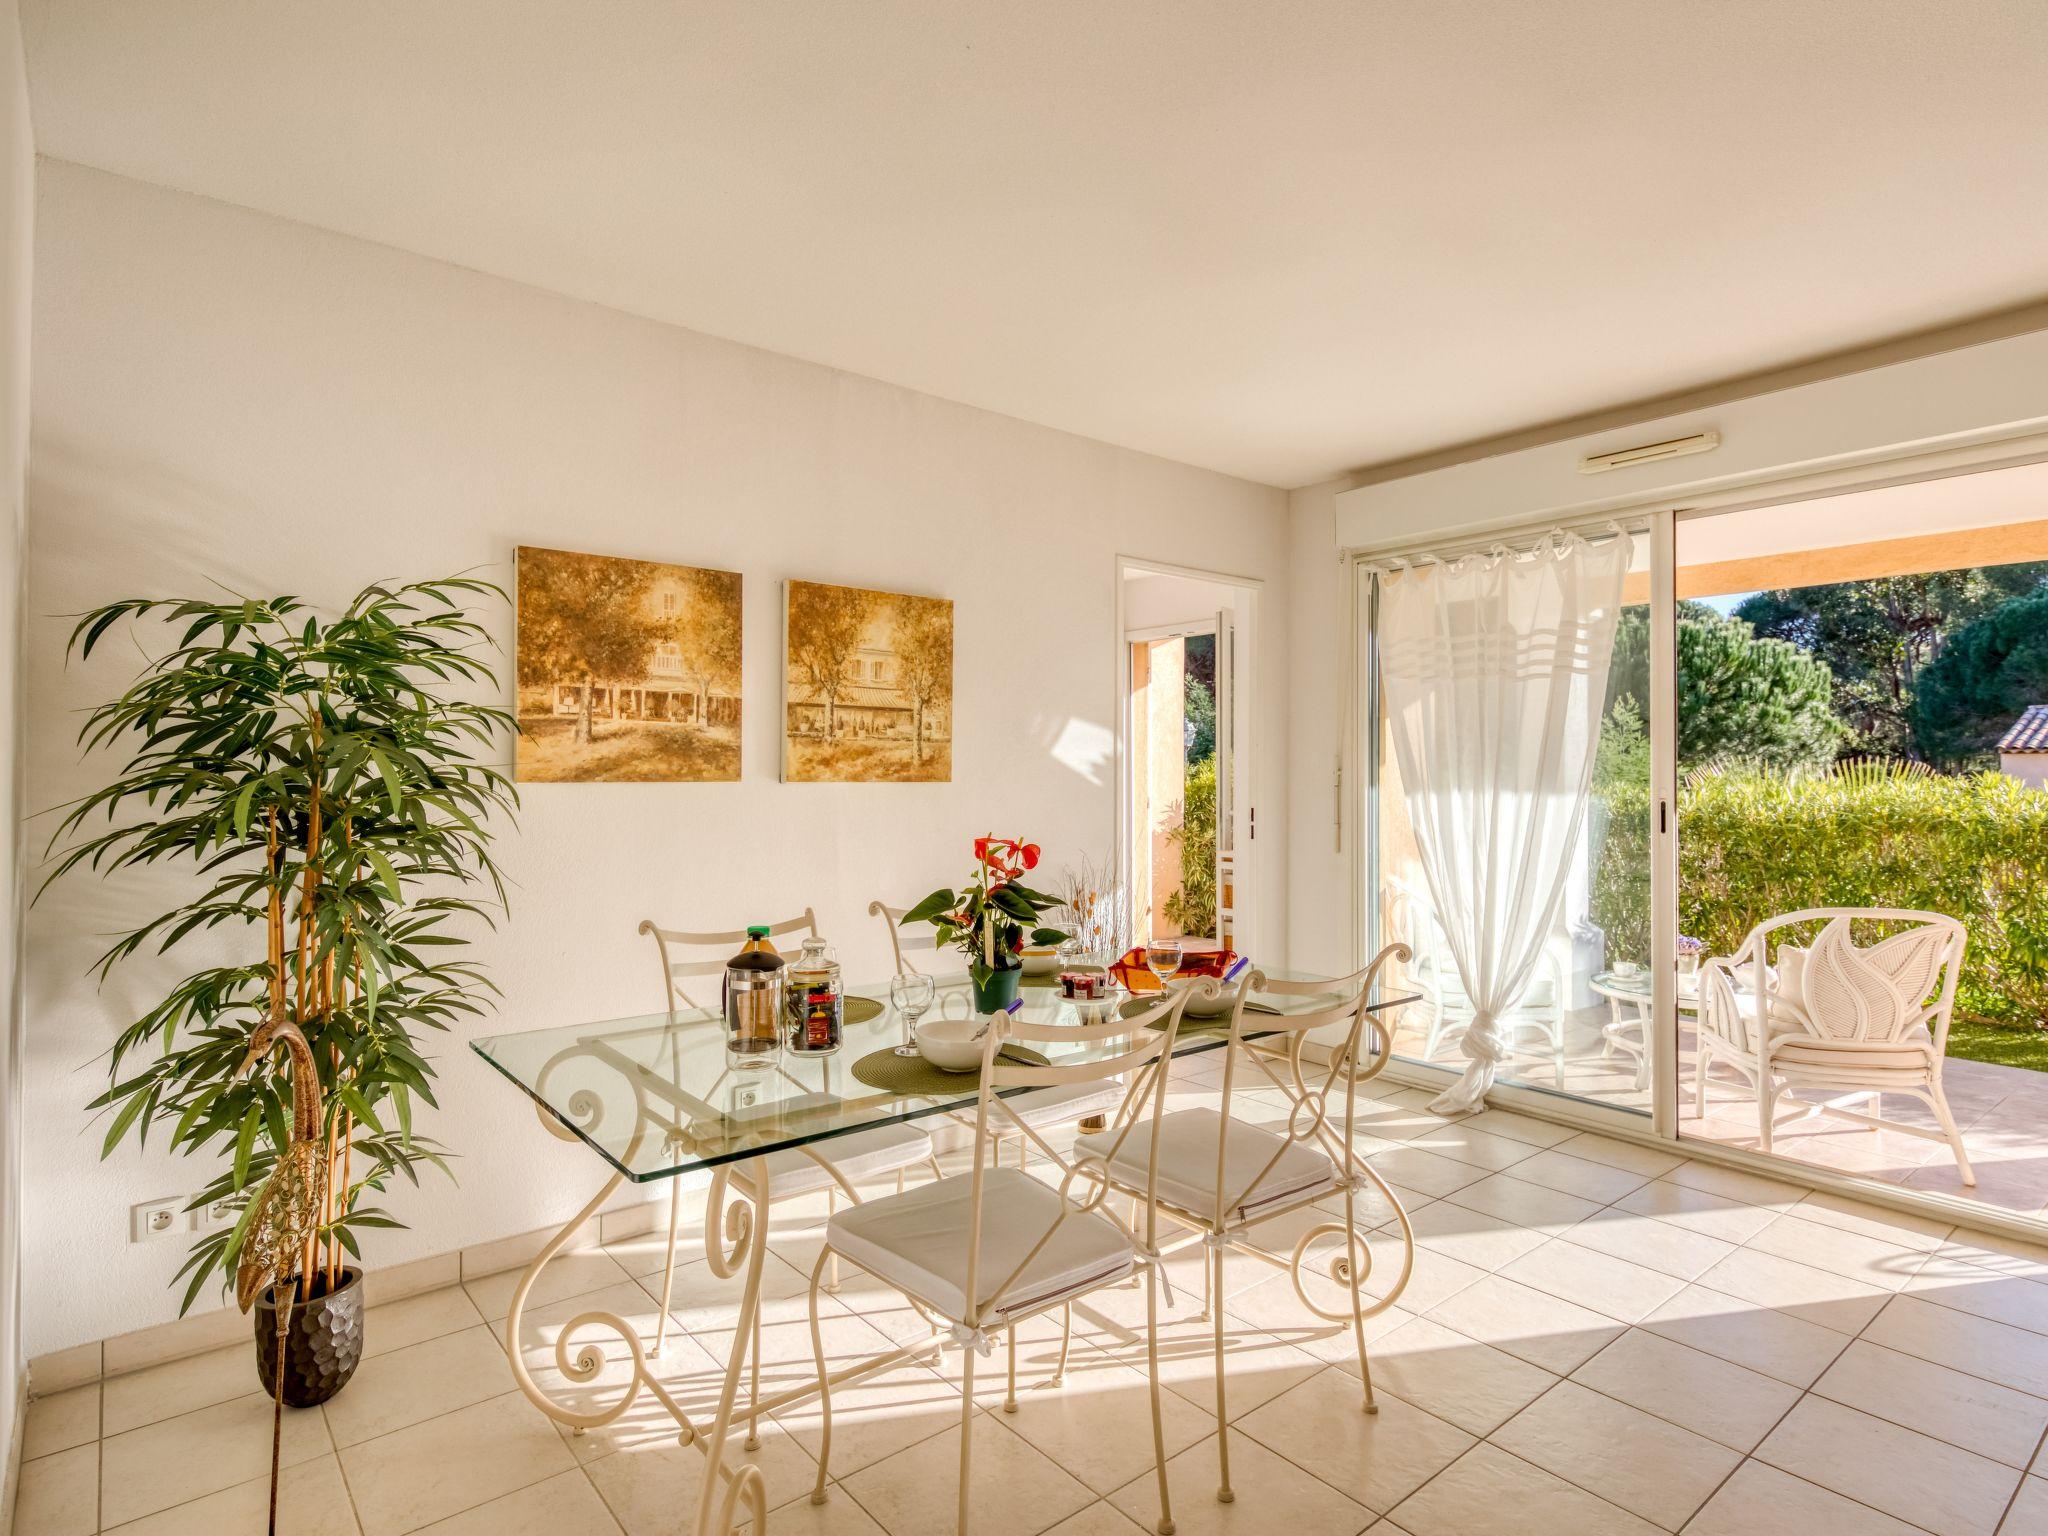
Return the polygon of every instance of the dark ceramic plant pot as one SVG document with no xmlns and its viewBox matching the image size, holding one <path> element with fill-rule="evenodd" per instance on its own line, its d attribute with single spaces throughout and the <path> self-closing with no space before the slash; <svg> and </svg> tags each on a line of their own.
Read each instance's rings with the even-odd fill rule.
<svg viewBox="0 0 2048 1536">
<path fill-rule="evenodd" d="M 1017 998 L 1022 972 L 1021 966 L 989 971 L 976 966 L 970 968 L 970 982 L 975 1009 L 982 1014 L 991 1014 L 1003 1011 Z"/>
<path fill-rule="evenodd" d="M 282 1401 L 292 1407 L 312 1407 L 333 1398 L 351 1378 L 362 1356 L 364 1330 L 362 1271 L 349 1267 L 336 1290 L 290 1305 L 285 1347 Z M 278 1330 L 272 1289 L 266 1288 L 257 1298 L 252 1308 L 259 1380 L 266 1395 L 278 1391 Z"/>
</svg>

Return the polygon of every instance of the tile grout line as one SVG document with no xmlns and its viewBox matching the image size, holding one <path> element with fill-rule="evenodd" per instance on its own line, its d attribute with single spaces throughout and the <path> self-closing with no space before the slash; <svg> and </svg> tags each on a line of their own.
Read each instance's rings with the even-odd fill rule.
<svg viewBox="0 0 2048 1536">
<path fill-rule="evenodd" d="M 1757 1442 L 1758 1449 L 1760 1449 L 1783 1423 L 1795 1411 L 1810 1398 L 1816 1396 L 1815 1389 L 1818 1384 L 1833 1367 L 1835 1363 L 1838 1363 L 1849 1347 L 1858 1341 L 1872 1342 L 1875 1347 L 1884 1347 L 1874 1345 L 1874 1341 L 1864 1341 L 1864 1335 L 1868 1330 L 1882 1316 L 1885 1309 L 1889 1307 L 1890 1303 L 1889 1298 L 1874 1316 L 1858 1330 L 1856 1334 L 1849 1336 L 1842 1348 L 1837 1351 L 1828 1364 L 1814 1379 L 1814 1384 L 1802 1390 L 1799 1396 L 1788 1408 L 1773 1427 L 1774 1428 Z M 1865 1501 L 1852 1495 L 1842 1493 L 1838 1490 L 1830 1488 L 1824 1484 L 1817 1483 L 1813 1479 L 1804 1477 L 1799 1474 L 1791 1472 L 1784 1468 L 1777 1466 L 1774 1462 L 1765 1461 L 1758 1457 L 1752 1452 L 1745 1460 L 1757 1460 L 1764 1466 L 1783 1475 L 1794 1477 L 1801 1481 L 1835 1494 L 1863 1507 L 1875 1510 L 1877 1513 L 1885 1515 L 1893 1519 L 1900 1519 L 1901 1517 L 1889 1511 L 1879 1509 L 1874 1505 L 1869 1504 Z M 1849 1405 L 1835 1405 L 1846 1408 L 1852 1412 L 1862 1412 L 1862 1410 L 1856 1409 Z M 1923 1433 L 1920 1431 L 1912 1430 L 1907 1426 L 1895 1426 L 1906 1429 L 1912 1433 Z M 1830 1398 L 1821 1397 L 1821 1401 L 1833 1404 L 1834 1400 Z M 1932 1258 L 1931 1252 L 1923 1260 L 1923 1265 Z M 1926 1438 L 1934 1439 L 1941 1443 L 1948 1443 L 1939 1441 L 1939 1437 L 1930 1436 Z M 2021 1485 L 2023 1485 L 2025 1473 L 2021 1473 Z M 1868 1417 L 1877 1418 L 1877 1415 L 1866 1415 Z M 1879 1419 L 1879 1422 L 1891 1422 Z M 1976 1380 L 1985 1378 L 1972 1378 Z M 1914 1522 L 1905 1522 L 1901 1522 L 1911 1524 Z M 1918 1527 L 1924 1530 L 1925 1527 Z"/>
<path fill-rule="evenodd" d="M 336 1460 L 337 1472 L 343 1482 L 344 1492 L 349 1501 L 350 1512 L 360 1536 L 364 1529 L 362 1513 L 356 1498 L 341 1450 L 337 1443 L 332 1452 Z M 332 1426 L 328 1423 L 327 1430 L 331 1445 L 334 1440 Z M 325 1404 L 320 1409 L 325 1420 Z"/>
<path fill-rule="evenodd" d="M 615 1531 L 621 1533 L 625 1532 L 625 1527 L 616 1510 L 612 1508 L 594 1479 L 590 1477 L 588 1465 L 575 1457 L 572 1450 L 571 1455 L 576 1464 L 574 1469 L 581 1475 L 584 1485 L 588 1487 L 612 1523 Z"/>
<path fill-rule="evenodd" d="M 1477 1443 L 1482 1443 L 1490 1446 L 1502 1453 L 1523 1461 L 1529 1466 L 1536 1466 L 1535 1463 L 1526 1462 L 1526 1458 L 1522 1458 L 1507 1447 L 1497 1444 L 1493 1438 L 1500 1428 L 1511 1422 L 1536 1404 L 1556 1390 L 1559 1385 L 1566 1381 L 1572 1381 L 1583 1390 L 1591 1391 L 1603 1397 L 1608 1397 L 1608 1401 L 1620 1402 L 1620 1400 L 1612 1398 L 1586 1383 L 1574 1381 L 1574 1373 L 1562 1373 L 1557 1375 L 1557 1380 L 1547 1387 L 1533 1399 L 1529 1403 L 1525 1404 L 1500 1425 L 1495 1426 L 1495 1429 L 1480 1437 Z M 1688 1524 L 1699 1515 L 1700 1510 L 1704 1509 L 1744 1464 L 1754 1459 L 1753 1449 L 1749 1452 L 1739 1452 L 1736 1464 L 1716 1486 L 1687 1516 L 1684 1524 Z M 1624 1509 L 1625 1513 L 1634 1514 L 1634 1512 L 1625 1510 L 1625 1507 L 1618 1504 L 1593 1490 L 1573 1481 L 1559 1472 L 1548 1468 L 1536 1467 L 1538 1471 L 1546 1473 L 1557 1480 L 1577 1489 L 1591 1497 L 1618 1509 Z M 1812 1388 L 1809 1386 L 1798 1389 L 1798 1394 L 1773 1424 L 1771 1428 L 1758 1438 L 1756 1445 L 1761 1446 L 1784 1420 L 1811 1394 Z M 1612 1211 L 1618 1209 L 1618 1199 L 1627 1199 L 1637 1191 L 1631 1190 L 1618 1197 L 1616 1201 L 1611 1201 L 1598 1205 L 1595 1211 L 1582 1219 L 1591 1220 L 1603 1212 Z M 1842 1345 L 1830 1359 L 1828 1367 L 1824 1367 L 1820 1374 L 1824 1375 L 1826 1370 L 1831 1367 L 1835 1360 L 1839 1359 L 1842 1352 L 1859 1337 L 1861 1329 L 1857 1335 L 1844 1335 Z M 1435 1480 L 1435 1476 L 1441 1476 L 1444 1471 L 1448 1471 L 1450 1466 L 1455 1466 L 1457 1462 L 1463 1460 L 1465 1455 L 1469 1455 L 1470 1451 L 1468 1447 L 1467 1452 L 1462 1455 L 1429 1479 L 1410 1494 L 1407 1498 L 1413 1498 L 1432 1482 Z M 1685 1425 L 1680 1425 L 1661 1416 L 1642 1409 L 1636 1409 L 1636 1411 L 1645 1413 L 1647 1417 L 1655 1418 L 1662 1422 L 1671 1423 L 1674 1427 L 1697 1436 L 1699 1432 Z M 1544 1232 L 1542 1241 L 1537 1248 L 1529 1251 L 1533 1253 L 1553 1242 L 1562 1240 L 1560 1234 Z M 1637 1186 L 1637 1190 L 1666 1177 L 1672 1170 L 1667 1169 L 1664 1173 L 1646 1179 Z M 1623 1337 L 1629 1329 L 1636 1328 L 1639 1324 L 1629 1323 L 1619 1319 L 1611 1319 L 1609 1320 L 1620 1324 L 1624 1331 Z M 1462 1337 L 1468 1337 L 1447 1323 L 1438 1322 L 1438 1326 L 1443 1327 L 1449 1331 Z M 1552 1294 L 1554 1299 L 1561 1300 L 1573 1305 L 1584 1305 L 1581 1303 L 1573 1302 L 1571 1298 L 1554 1296 L 1554 1293 L 1544 1292 L 1542 1294 Z M 1757 1310 L 1765 1310 L 1773 1312 L 1781 1312 L 1779 1308 L 1767 1308 L 1757 1304 L 1744 1302 L 1745 1305 L 1757 1306 Z M 1766 1207 L 1754 1205 L 1749 1201 L 1736 1202 L 1745 1205 L 1751 1209 L 1762 1210 Z M 1472 1207 L 1461 1207 L 1461 1209 L 1474 1210 L 1475 1214 L 1491 1216 L 1491 1213 L 1478 1210 Z M 1748 1244 L 1746 1240 L 1744 1243 L 1732 1245 L 1737 1252 L 1747 1248 Z M 1818 1270 L 1817 1266 L 1801 1265 L 1802 1268 L 1813 1269 L 1822 1274 L 1830 1274 L 1831 1272 Z M 1455 1204 L 1455 1195 L 1460 1191 L 1454 1191 L 1442 1198 L 1451 1200 Z M 1686 1286 L 1699 1285 L 1698 1279 L 1684 1282 L 1682 1289 Z M 1698 1437 L 1710 1444 L 1717 1444 L 1704 1436 Z M 1389 1511 L 1384 1518 L 1392 1519 L 1393 1511 Z M 1635 1213 L 1628 1212 L 1622 1212 L 1623 1215 L 1634 1217 Z M 1532 1289 L 1542 1291 L 1542 1287 L 1532 1285 Z M 1485 1341 L 1476 1339 L 1474 1342 L 1484 1345 Z M 1594 1356 L 1589 1356 L 1588 1360 L 1595 1358 L 1600 1351 L 1596 1351 Z M 1631 1404 L 1620 1403 L 1624 1407 L 1635 1407 Z M 1796 1264 L 1800 1261 L 1786 1260 L 1785 1262 Z M 1501 1272 L 1497 1270 L 1486 1272 L 1492 1274 L 1497 1274 Z M 1535 1184 L 1530 1180 L 1523 1180 L 1519 1182 Z M 1709 1358 L 1719 1359 L 1721 1357 L 1708 1355 Z M 1743 1301 L 1741 1297 L 1733 1297 L 1734 1300 Z M 1772 1466 L 1772 1470 L 1781 1471 L 1783 1470 Z M 1536 1185 L 1540 1188 L 1548 1188 L 1549 1186 Z M 1642 1219 L 1659 1219 L 1654 1216 Z M 1761 1463 L 1769 1468 L 1771 1463 Z M 1624 1263 L 1631 1262 L 1626 1260 L 1616 1260 Z M 1721 1447 L 1732 1451 L 1733 1447 Z M 1634 1267 L 1647 1269 L 1647 1266 L 1639 1266 Z M 1767 1222 L 1765 1226 L 1766 1228 L 1773 1223 Z M 1702 1287 L 1701 1288 L 1711 1290 L 1713 1287 Z M 1567 1191 L 1556 1191 L 1560 1193 L 1571 1193 Z M 1694 1351 L 1703 1354 L 1708 1353 L 1703 1351 Z M 1587 1362 L 1581 1362 L 1579 1369 Z M 1870 1321 L 1875 1321 L 1875 1313 Z M 1510 1225 L 1521 1225 L 1518 1223 L 1510 1223 Z M 1653 1273 L 1663 1273 L 1658 1271 L 1649 1271 Z M 1837 1276 L 1833 1278 L 1852 1278 Z M 1520 1356 L 1511 1356 L 1511 1358 L 1521 1358 Z M 1759 1234 L 1764 1228 L 1758 1228 Z M 1679 1347 L 1690 1348 L 1681 1344 Z M 1735 1362 L 1723 1362 L 1730 1364 L 1735 1364 Z M 1477 1285 L 1478 1280 L 1471 1283 Z M 1869 1327 L 1868 1322 L 1863 1327 Z M 1603 1351 L 1608 1346 L 1602 1346 Z M 1538 1230 L 1525 1228 L 1524 1230 Z M 1713 1193 L 1711 1190 L 1704 1193 Z M 1680 1230 L 1689 1230 L 1681 1227 Z M 1586 1159 L 1580 1159 L 1584 1161 L 1591 1161 Z M 1678 1278 L 1668 1276 L 1665 1278 Z M 1819 1375 L 1814 1379 L 1818 1381 Z M 1540 1150 L 1552 1150 L 1548 1148 Z M 1882 1312 L 1882 1306 L 1878 1311 Z M 1589 1307 L 1587 1311 L 1593 1311 Z M 1676 1343 L 1679 1341 L 1667 1341 Z M 1785 1214 L 1780 1211 L 1779 1215 Z M 1611 1258 L 1615 1256 L 1606 1255 Z M 1829 1492 L 1834 1490 L 1823 1490 Z M 1789 1382 L 1784 1385 L 1791 1385 Z M 1596 1313 L 1595 1315 L 1605 1315 Z M 1748 1367 L 1738 1367 L 1746 1369 Z M 1407 1502 L 1405 1498 L 1402 1502 Z M 1861 1502 L 1852 1500 L 1851 1502 Z M 1627 1172 L 1630 1170 L 1621 1170 Z M 1656 1522 L 1647 1522 L 1653 1524 Z"/>
<path fill-rule="evenodd" d="M 2026 1468 L 2022 1470 L 2019 1478 L 1994 1529 L 1995 1533 L 2003 1532 L 2012 1512 L 2032 1473 L 2032 1468 L 2038 1461 L 2042 1452 L 2042 1445 L 2048 1442 L 2048 1428 L 2044 1428 L 2043 1434 L 2037 1442 L 2034 1454 Z"/>
</svg>

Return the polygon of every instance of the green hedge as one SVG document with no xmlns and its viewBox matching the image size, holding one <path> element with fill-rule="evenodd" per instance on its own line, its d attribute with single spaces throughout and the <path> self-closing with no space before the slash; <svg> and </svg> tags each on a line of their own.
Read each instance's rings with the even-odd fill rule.
<svg viewBox="0 0 2048 1536">
<path fill-rule="evenodd" d="M 1704 776 L 1680 797 L 1680 930 L 1704 941 L 1709 954 L 1731 954 L 1752 927 L 1771 916 L 1813 906 L 1891 906 L 1939 911 L 1960 919 L 1970 933 L 1957 1015 L 2048 1028 L 2048 791 L 2032 790 L 2003 775 L 1784 777 L 1747 771 Z M 1610 786 L 1594 800 L 1593 918 L 1608 934 L 1608 958 L 1646 961 L 1649 944 L 1648 790 Z"/>
</svg>

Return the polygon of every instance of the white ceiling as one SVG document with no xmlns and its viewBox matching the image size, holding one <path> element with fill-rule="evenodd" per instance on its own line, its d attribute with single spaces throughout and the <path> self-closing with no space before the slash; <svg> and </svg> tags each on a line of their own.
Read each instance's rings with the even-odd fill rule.
<svg viewBox="0 0 2048 1536">
<path fill-rule="evenodd" d="M 37 137 L 42 152 L 246 205 L 1025 418 L 1280 485 L 1777 364 L 2048 295 L 2048 7 L 2039 0 L 1170 0 L 70 0 L 23 0 Z"/>
<path fill-rule="evenodd" d="M 1956 475 L 1779 505 L 1684 519 L 1677 524 L 1677 558 L 1684 567 L 2036 521 L 2048 516 L 2048 462 Z"/>
</svg>

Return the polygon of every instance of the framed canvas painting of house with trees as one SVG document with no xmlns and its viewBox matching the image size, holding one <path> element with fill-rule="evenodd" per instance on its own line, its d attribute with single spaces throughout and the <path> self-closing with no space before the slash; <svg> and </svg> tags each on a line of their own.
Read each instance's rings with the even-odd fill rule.
<svg viewBox="0 0 2048 1536">
<path fill-rule="evenodd" d="M 517 710 L 520 732 L 515 752 L 515 777 L 521 781 L 734 781 L 740 777 L 742 581 L 734 572 L 521 546 L 517 553 Z"/>
<path fill-rule="evenodd" d="M 949 600 L 887 593 L 800 581 L 786 583 L 784 780 L 794 782 L 945 782 L 951 779 L 953 676 L 953 605 Z"/>
</svg>

